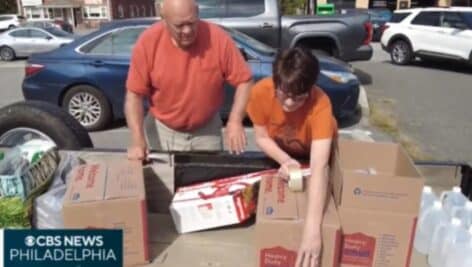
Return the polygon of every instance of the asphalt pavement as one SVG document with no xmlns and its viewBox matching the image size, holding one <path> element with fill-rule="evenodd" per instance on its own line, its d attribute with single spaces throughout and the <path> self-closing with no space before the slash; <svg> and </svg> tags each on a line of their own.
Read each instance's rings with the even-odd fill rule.
<svg viewBox="0 0 472 267">
<path fill-rule="evenodd" d="M 469 105 L 472 98 L 472 67 L 453 62 L 416 62 L 408 66 L 397 66 L 390 63 L 389 55 L 380 49 L 379 45 L 375 44 L 374 55 L 371 61 L 353 63 L 352 65 L 360 72 L 370 103 L 376 102 L 387 103 L 392 106 L 394 112 L 397 117 L 400 131 L 414 141 L 428 157 L 437 160 L 467 161 L 472 164 L 472 125 L 470 121 L 472 117 L 472 110 Z"/>
</svg>

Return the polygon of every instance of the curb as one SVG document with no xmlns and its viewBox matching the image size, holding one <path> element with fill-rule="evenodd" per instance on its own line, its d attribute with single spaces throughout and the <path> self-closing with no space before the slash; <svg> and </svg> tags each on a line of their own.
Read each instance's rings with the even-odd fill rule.
<svg viewBox="0 0 472 267">
<path fill-rule="evenodd" d="M 360 85 L 360 87 L 358 103 L 361 108 L 362 112 L 362 116 L 364 117 L 364 116 L 368 117 L 370 114 L 370 109 L 366 92 L 364 86 Z"/>
</svg>

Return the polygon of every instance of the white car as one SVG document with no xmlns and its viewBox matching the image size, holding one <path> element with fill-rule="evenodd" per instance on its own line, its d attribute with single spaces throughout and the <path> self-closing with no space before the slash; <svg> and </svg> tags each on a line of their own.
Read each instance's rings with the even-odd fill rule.
<svg viewBox="0 0 472 267">
<path fill-rule="evenodd" d="M 401 10 L 395 11 L 390 22 L 386 26 L 381 39 L 382 48 L 390 54 L 392 62 L 399 65 L 404 65 L 409 63 L 417 57 L 424 58 L 436 58 L 449 59 L 468 62 L 472 65 L 472 7 L 452 7 L 448 8 L 420 8 Z"/>
<path fill-rule="evenodd" d="M 11 29 L 19 26 L 21 21 L 22 17 L 15 14 L 9 14 L 7 15 L 0 15 L 0 30 L 2 30 Z"/>
<path fill-rule="evenodd" d="M 56 27 L 45 28 L 27 27 L 18 27 L 0 34 L 0 60 L 7 61 L 11 61 L 18 57 L 27 57 L 34 53 L 37 53 L 49 51 L 64 45 L 73 41 L 75 37 L 69 33 L 56 28 Z"/>
</svg>

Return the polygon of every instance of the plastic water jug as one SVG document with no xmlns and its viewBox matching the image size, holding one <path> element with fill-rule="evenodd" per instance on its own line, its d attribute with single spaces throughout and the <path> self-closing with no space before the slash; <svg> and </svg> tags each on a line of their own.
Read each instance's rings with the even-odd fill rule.
<svg viewBox="0 0 472 267">
<path fill-rule="evenodd" d="M 464 236 L 464 238 L 458 239 L 457 242 L 450 247 L 448 254 L 446 257 L 445 267 L 468 267 L 472 266 L 472 225 Z"/>
<path fill-rule="evenodd" d="M 462 224 L 466 229 L 470 227 L 472 224 L 472 202 L 470 201 L 468 201 L 464 207 L 457 207 L 453 208 L 452 215 L 454 217 L 456 217 L 460 219 L 462 223 Z"/>
<path fill-rule="evenodd" d="M 447 222 L 449 217 L 448 216 L 443 209 L 442 203 L 439 201 L 435 201 L 433 205 L 422 214 L 419 219 L 414 243 L 414 248 L 420 253 L 426 255 L 429 251 L 429 249 L 434 231 L 437 226 Z"/>
<path fill-rule="evenodd" d="M 461 222 L 459 218 L 452 218 L 449 223 L 443 224 L 439 226 L 433 236 L 428 257 L 428 262 L 431 267 L 444 267 L 445 265 L 448 254 L 451 252 L 451 249 L 455 244 L 460 242 L 468 237 L 468 234 L 465 228 L 463 228 Z"/>
<path fill-rule="evenodd" d="M 443 207 L 447 214 L 452 217 L 452 213 L 454 208 L 457 207 L 463 207 L 468 201 L 468 199 L 462 194 L 461 189 L 462 188 L 455 186 L 457 187 L 453 187 L 451 191 L 444 191 L 441 195 L 440 200 L 442 201 Z"/>
</svg>

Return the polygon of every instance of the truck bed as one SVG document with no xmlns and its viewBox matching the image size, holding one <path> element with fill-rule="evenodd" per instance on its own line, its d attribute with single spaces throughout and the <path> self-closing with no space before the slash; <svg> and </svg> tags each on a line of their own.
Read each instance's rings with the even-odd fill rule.
<svg viewBox="0 0 472 267">
<path fill-rule="evenodd" d="M 166 153 L 156 154 L 158 158 L 144 168 L 149 214 L 149 229 L 150 253 L 152 261 L 148 266 L 181 267 L 179 266 L 231 267 L 256 266 L 256 258 L 253 239 L 254 219 L 242 225 L 181 235 L 176 232 L 171 217 L 168 212 L 168 208 L 174 189 L 174 170 L 175 164 L 174 157 Z M 454 185 L 461 184 L 461 179 L 467 179 L 471 177 L 462 177 L 462 168 L 468 167 L 461 164 L 425 162 L 417 163 L 418 168 L 427 178 L 427 183 L 432 185 L 437 190 L 447 189 Z M 124 157 L 125 153 L 97 152 L 79 152 L 81 158 L 87 161 L 105 157 L 109 158 L 118 157 Z M 426 257 L 413 250 L 411 267 L 428 267 Z"/>
</svg>

